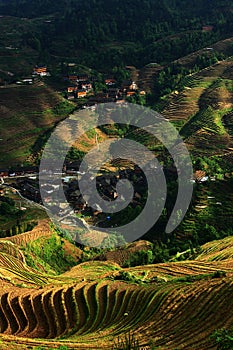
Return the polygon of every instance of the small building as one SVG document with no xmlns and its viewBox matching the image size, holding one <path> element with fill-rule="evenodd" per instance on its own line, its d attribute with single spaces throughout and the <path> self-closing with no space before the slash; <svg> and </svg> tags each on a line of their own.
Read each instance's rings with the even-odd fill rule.
<svg viewBox="0 0 233 350">
<path fill-rule="evenodd" d="M 80 82 L 84 82 L 88 81 L 88 75 L 86 74 L 78 74 L 77 77 L 77 81 Z"/>
<path fill-rule="evenodd" d="M 137 90 L 138 88 L 137 84 L 133 81 L 130 85 L 129 88 L 131 90 Z"/>
<path fill-rule="evenodd" d="M 7 169 L 0 169 L 0 177 L 7 177 L 9 174 L 9 170 Z"/>
<path fill-rule="evenodd" d="M 122 85 L 122 90 L 125 92 L 129 90 L 137 90 L 138 88 L 137 84 L 133 81 L 131 80 L 127 80 L 129 81 L 124 81 Z"/>
<path fill-rule="evenodd" d="M 77 92 L 77 98 L 83 98 L 87 96 L 87 91 L 83 89 L 79 90 Z"/>
<path fill-rule="evenodd" d="M 109 86 L 115 85 L 116 84 L 116 80 L 112 78 L 107 78 L 109 79 L 105 79 L 105 84 Z"/>
<path fill-rule="evenodd" d="M 67 99 L 69 100 L 73 100 L 75 97 L 75 95 L 73 94 L 68 94 Z"/>
<path fill-rule="evenodd" d="M 81 83 L 81 89 L 84 90 L 88 91 L 92 90 L 93 86 L 90 82 L 85 82 Z"/>
<path fill-rule="evenodd" d="M 71 85 L 67 87 L 67 91 L 68 93 L 72 93 L 76 92 L 78 88 L 77 87 L 76 85 L 71 86 L 73 85 Z"/>
<path fill-rule="evenodd" d="M 131 91 L 127 91 L 126 96 L 129 97 L 135 95 L 136 91 L 132 90 Z"/>
<path fill-rule="evenodd" d="M 212 31 L 214 27 L 211 25 L 206 25 L 202 27 L 202 31 L 205 32 L 211 32 Z"/>
<path fill-rule="evenodd" d="M 205 180 L 209 178 L 206 176 L 206 172 L 201 170 L 197 170 L 197 172 L 196 170 L 193 176 L 193 180 L 194 178 L 195 182 L 202 182 L 207 181 Z"/>
<path fill-rule="evenodd" d="M 47 67 L 45 66 L 38 66 L 34 67 L 34 69 L 33 74 L 40 75 L 42 77 L 47 75 Z"/>
<path fill-rule="evenodd" d="M 33 84 L 33 79 L 31 78 L 25 78 L 22 80 L 22 84 L 23 83 L 27 85 Z"/>
<path fill-rule="evenodd" d="M 145 96 L 146 94 L 147 93 L 143 90 L 142 89 L 139 93 L 141 96 Z"/>
<path fill-rule="evenodd" d="M 88 105 L 94 105 L 100 103 L 102 103 L 115 102 L 115 98 L 111 97 L 109 97 L 107 93 L 100 93 L 96 94 L 97 95 L 91 97 L 88 102 Z"/>
<path fill-rule="evenodd" d="M 117 99 L 119 96 L 119 89 L 117 88 L 108 88 L 108 92 L 106 93 L 108 93 L 108 97 L 112 97 Z"/>
<path fill-rule="evenodd" d="M 74 74 L 73 75 L 69 75 L 68 74 L 67 79 L 72 82 L 77 82 L 78 80 L 78 76 Z"/>
</svg>

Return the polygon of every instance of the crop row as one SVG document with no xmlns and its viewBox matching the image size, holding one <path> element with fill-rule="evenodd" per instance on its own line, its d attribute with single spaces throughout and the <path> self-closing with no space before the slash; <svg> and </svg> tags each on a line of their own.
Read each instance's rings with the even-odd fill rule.
<svg viewBox="0 0 233 350">
<path fill-rule="evenodd" d="M 2 291 L 0 298 L 0 333 L 21 337 L 50 339 L 61 338 L 66 339 L 75 344 L 88 342 L 93 345 L 105 340 L 109 341 L 130 331 L 134 332 L 138 337 L 140 344 L 148 344 L 148 339 L 155 339 L 155 346 L 162 346 L 181 347 L 185 349 L 208 349 L 210 333 L 216 329 L 233 322 L 233 315 L 230 311 L 233 305 L 232 295 L 232 282 L 230 278 L 206 280 L 191 283 L 169 282 L 158 285 L 146 286 L 127 285 L 122 282 L 113 282 L 107 281 L 76 284 L 63 287 L 53 287 L 35 290 L 21 290 L 17 295 L 16 291 Z M 203 348 L 198 344 L 207 344 Z"/>
</svg>

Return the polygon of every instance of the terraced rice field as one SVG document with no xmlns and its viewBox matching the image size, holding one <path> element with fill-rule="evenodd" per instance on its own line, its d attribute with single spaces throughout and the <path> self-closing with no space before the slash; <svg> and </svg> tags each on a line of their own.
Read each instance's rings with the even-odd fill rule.
<svg viewBox="0 0 233 350">
<path fill-rule="evenodd" d="M 19 235 L 11 236 L 13 237 L 8 237 L 5 239 L 0 239 L 0 244 L 1 246 L 1 242 L 10 242 L 16 245 L 17 246 L 26 246 L 26 244 L 39 238 L 44 237 L 48 237 L 52 235 L 52 231 L 48 220 L 41 220 L 38 225 L 35 226 L 32 230 Z"/>
<path fill-rule="evenodd" d="M 208 261 L 222 261 L 220 262 L 227 264 L 225 265 L 229 265 L 228 259 L 233 259 L 233 239 L 231 236 L 225 238 L 221 240 L 217 240 L 212 242 L 207 243 L 202 247 L 202 251 L 195 260 Z"/>
<path fill-rule="evenodd" d="M 170 95 L 162 112 L 163 116 L 172 122 L 179 129 L 181 134 L 184 138 L 187 145 L 194 155 L 200 156 L 201 155 L 216 155 L 231 158 L 232 154 L 232 148 L 233 144 L 232 137 L 231 117 L 233 106 L 232 84 L 233 74 L 233 64 L 232 60 L 219 62 L 194 74 L 189 75 L 185 78 L 183 90 L 174 92 Z"/>
<path fill-rule="evenodd" d="M 50 88 L 43 86 L 36 86 L 36 84 L 32 86 L 22 86 L 5 88 L 0 90 L 0 109 L 1 113 L 0 130 L 1 138 L 5 141 L 2 144 L 2 148 L 1 167 L 7 167 L 25 162 L 27 158 L 31 156 L 33 146 L 37 152 L 36 145 L 39 136 L 42 137 L 47 132 L 53 128 L 55 124 L 63 119 L 74 109 L 73 104 L 68 102 Z M 60 113 L 56 113 L 56 109 L 60 109 Z"/>
<path fill-rule="evenodd" d="M 225 241 L 213 243 L 212 247 L 204 246 L 202 254 L 194 261 L 175 262 L 124 269 L 112 262 L 89 262 L 79 265 L 62 275 L 55 277 L 36 272 L 29 268 L 22 259 L 13 256 L 9 253 L 0 253 L 0 276 L 2 287 L 0 291 L 0 349 L 6 349 L 8 345 L 14 342 L 15 348 L 43 346 L 56 348 L 63 344 L 72 349 L 113 349 L 114 340 L 130 331 L 136 336 L 142 348 L 152 342 L 162 349 L 216 349 L 209 336 L 215 329 L 233 324 L 233 314 L 226 310 L 231 310 L 233 302 L 231 296 L 233 280 L 233 260 L 209 262 L 207 257 L 212 254 L 212 250 L 220 251 L 223 245 L 230 246 L 230 238 Z M 130 283 L 117 278 L 122 270 L 136 277 L 140 284 Z M 212 273 L 219 270 L 225 271 L 227 277 L 221 278 L 213 278 Z M 183 278 L 188 276 L 203 276 L 191 282 Z"/>
<path fill-rule="evenodd" d="M 199 99 L 205 90 L 212 82 L 213 78 L 207 79 L 202 79 L 196 74 L 186 78 L 185 87 L 183 91 L 178 94 L 173 94 L 167 105 L 162 113 L 164 117 L 174 122 L 181 121 L 185 122 L 193 115 L 199 111 Z"/>
</svg>

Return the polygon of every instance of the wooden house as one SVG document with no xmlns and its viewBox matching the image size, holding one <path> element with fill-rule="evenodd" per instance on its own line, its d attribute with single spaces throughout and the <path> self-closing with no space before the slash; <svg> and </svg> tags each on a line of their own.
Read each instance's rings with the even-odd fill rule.
<svg viewBox="0 0 233 350">
<path fill-rule="evenodd" d="M 201 170 L 197 170 L 197 172 L 196 170 L 193 176 L 193 180 L 194 178 L 195 182 L 202 182 L 203 178 L 205 179 L 206 177 L 206 172 Z"/>
<path fill-rule="evenodd" d="M 46 76 L 47 74 L 47 67 L 45 66 L 37 66 L 33 68 L 35 69 L 34 70 L 33 73 L 37 75 L 40 75 L 42 78 L 42 76 Z"/>
<path fill-rule="evenodd" d="M 76 92 L 78 88 L 77 87 L 76 85 L 71 86 L 73 85 L 71 85 L 67 87 L 67 91 L 68 93 L 72 93 Z"/>
<path fill-rule="evenodd" d="M 109 88 L 107 94 L 108 92 L 108 97 L 118 98 L 119 93 L 119 89 L 117 88 Z"/>
<path fill-rule="evenodd" d="M 9 174 L 9 170 L 7 169 L 0 169 L 0 177 L 7 177 Z"/>
<path fill-rule="evenodd" d="M 138 88 L 137 84 L 133 81 L 131 80 L 127 80 L 123 82 L 122 86 L 122 90 L 125 92 L 129 90 L 137 90 Z"/>
<path fill-rule="evenodd" d="M 69 75 L 68 74 L 67 79 L 72 82 L 77 82 L 78 78 L 78 76 L 74 74 L 73 75 Z"/>
<path fill-rule="evenodd" d="M 83 89 L 79 90 L 77 92 L 77 98 L 83 98 L 87 96 L 87 91 Z"/>
</svg>

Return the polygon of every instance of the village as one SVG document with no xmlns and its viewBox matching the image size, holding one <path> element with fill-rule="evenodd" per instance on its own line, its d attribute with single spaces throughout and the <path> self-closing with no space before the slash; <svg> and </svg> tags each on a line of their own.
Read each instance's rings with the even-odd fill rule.
<svg viewBox="0 0 233 350">
<path fill-rule="evenodd" d="M 122 102 L 136 94 L 142 96 L 146 96 L 146 92 L 138 86 L 136 82 L 131 77 L 130 71 L 131 67 L 125 67 L 126 72 L 128 70 L 129 79 L 126 79 L 120 82 L 116 80 L 112 74 L 103 74 L 101 80 L 101 88 L 96 88 L 96 83 L 100 83 L 100 82 L 92 71 L 91 75 L 83 73 L 69 73 L 71 67 L 76 67 L 76 65 L 71 63 L 67 63 L 67 74 L 61 74 L 60 79 L 60 86 L 64 97 L 70 100 L 76 100 L 85 99 L 84 106 L 92 106 L 98 103 L 115 102 Z M 49 78 L 53 79 L 53 74 L 51 74 L 46 65 L 35 65 L 30 76 L 23 77 L 15 82 L 13 79 L 9 86 L 18 85 L 32 85 L 36 83 L 44 84 L 44 78 Z"/>
<path fill-rule="evenodd" d="M 49 205 L 53 205 L 53 199 L 52 195 L 54 191 L 64 190 L 66 198 L 76 214 L 81 216 L 88 217 L 92 220 L 100 222 L 100 221 L 109 220 L 109 216 L 103 213 L 99 206 L 97 210 L 88 205 L 88 198 L 84 200 L 79 187 L 79 177 L 82 176 L 85 184 L 85 178 L 86 174 L 79 171 L 80 163 L 76 161 L 65 165 L 61 176 L 61 180 L 54 180 L 54 176 L 45 175 L 47 180 L 46 183 L 39 188 L 38 175 L 38 169 L 35 167 L 24 168 L 23 173 L 21 169 L 15 169 L 14 171 L 7 174 L 2 172 L 0 173 L 2 184 L 0 187 L 0 195 L 3 195 L 8 186 L 20 192 L 23 197 L 38 204 L 42 204 L 42 196 L 44 202 Z M 134 183 L 134 195 L 131 202 L 131 207 L 141 206 L 143 201 L 143 193 L 145 193 L 145 188 L 146 184 L 145 177 L 141 169 L 136 165 L 129 169 L 120 170 L 114 174 L 102 173 L 98 174 L 96 178 L 96 186 L 102 198 L 107 201 L 114 201 L 118 196 L 116 188 L 117 182 L 121 179 L 126 179 L 126 178 Z M 61 219 L 66 216 L 66 211 L 63 209 L 66 207 L 66 203 L 59 203 L 59 207 L 53 208 Z M 90 185 L 88 180 L 86 186 Z"/>
<path fill-rule="evenodd" d="M 16 168 L 9 171 L 0 170 L 0 176 L 2 184 L 0 186 L 0 196 L 4 196 L 5 192 L 9 187 L 20 194 L 23 198 L 38 205 L 45 205 L 50 208 L 56 213 L 58 221 L 62 223 L 67 223 L 71 207 L 74 213 L 79 218 L 85 218 L 87 223 L 99 227 L 113 227 L 119 219 L 116 214 L 108 214 L 96 203 L 93 208 L 88 202 L 88 197 L 85 192 L 85 200 L 79 186 L 80 179 L 82 179 L 84 186 L 86 181 L 86 188 L 90 188 L 90 178 L 86 179 L 86 173 L 80 172 L 80 167 L 81 161 L 65 162 L 60 178 L 45 173 L 46 181 L 40 188 L 39 184 L 38 175 L 39 171 L 38 167 L 32 166 L 21 168 Z M 131 164 L 131 167 L 125 168 L 120 168 L 112 173 L 104 171 L 99 172 L 93 180 L 101 198 L 107 202 L 112 202 L 118 198 L 117 187 L 118 180 L 126 179 L 133 184 L 134 192 L 128 207 L 129 215 L 134 210 L 141 211 L 145 203 L 145 195 L 147 191 L 147 182 L 144 174 L 139 166 Z M 205 172 L 196 171 L 193 176 L 193 182 L 199 184 L 210 181 L 215 181 L 215 177 L 208 177 Z M 59 193 L 60 190 L 65 194 L 66 202 L 60 201 L 54 204 L 54 193 Z M 167 178 L 174 179 L 176 175 L 173 168 L 167 169 L 163 168 Z M 151 176 L 156 175 L 156 169 L 152 168 L 148 171 L 151 172 Z M 69 204 L 69 209 L 67 209 L 67 201 Z M 121 194 L 120 200 L 124 200 Z M 55 169 L 54 171 L 60 171 Z"/>
</svg>

